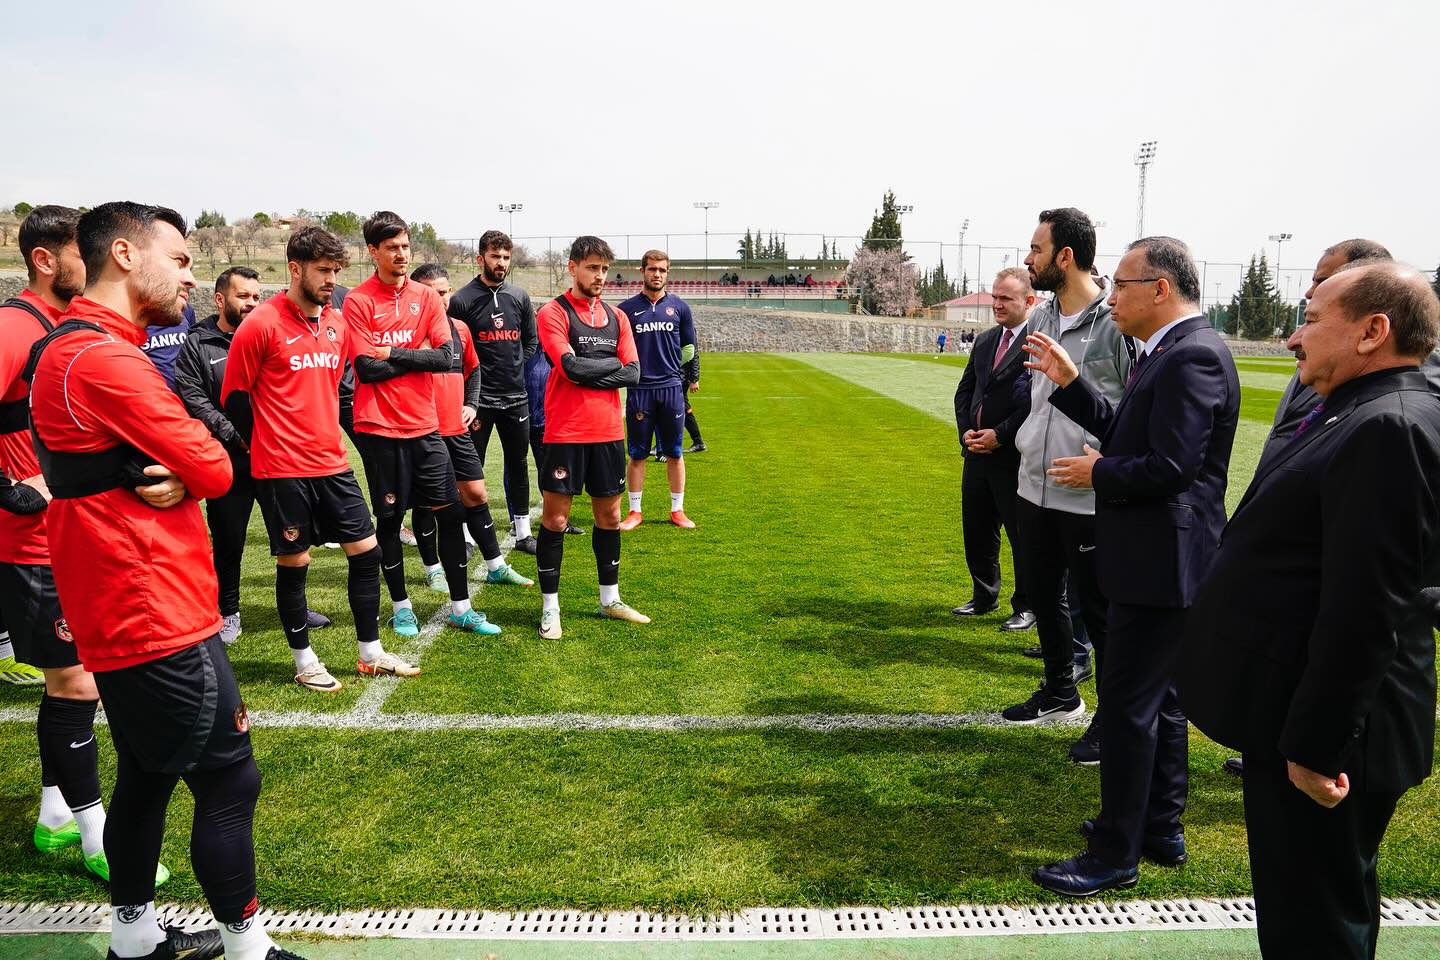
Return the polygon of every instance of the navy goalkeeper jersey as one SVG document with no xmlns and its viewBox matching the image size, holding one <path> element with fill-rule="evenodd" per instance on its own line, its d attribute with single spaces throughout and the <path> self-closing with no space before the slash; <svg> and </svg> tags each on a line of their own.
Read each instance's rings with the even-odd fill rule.
<svg viewBox="0 0 1440 960">
<path fill-rule="evenodd" d="M 678 297 L 666 292 L 658 301 L 652 302 L 643 292 L 621 303 L 620 308 L 630 320 L 639 359 L 641 375 L 638 387 L 644 389 L 678 386 L 683 385 L 681 352 L 684 345 L 696 343 L 696 335 L 690 307 Z"/>
</svg>

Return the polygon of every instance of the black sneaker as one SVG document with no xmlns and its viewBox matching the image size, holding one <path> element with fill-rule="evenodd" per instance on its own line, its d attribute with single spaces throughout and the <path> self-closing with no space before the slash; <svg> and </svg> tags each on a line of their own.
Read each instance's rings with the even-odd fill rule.
<svg viewBox="0 0 1440 960">
<path fill-rule="evenodd" d="M 315 610 L 307 609 L 307 629 L 314 630 L 324 629 L 332 626 L 332 620 L 325 615 Z"/>
<path fill-rule="evenodd" d="M 1084 714 L 1085 705 L 1078 693 L 1072 688 L 1068 697 L 1053 696 L 1043 682 L 1039 689 L 1024 703 L 1010 707 L 1002 712 L 1003 719 L 1010 723 L 1021 725 L 1032 725 L 1065 721 L 1078 718 Z"/>
<path fill-rule="evenodd" d="M 272 946 L 266 955 L 265 960 L 303 960 L 305 959 L 296 954 L 276 946 Z"/>
<path fill-rule="evenodd" d="M 1043 649 L 1038 646 L 1033 647 L 1027 647 L 1022 649 L 1022 655 L 1028 658 L 1039 659 L 1043 659 Z"/>
<path fill-rule="evenodd" d="M 708 449 L 706 444 L 702 441 L 698 441 L 688 447 L 683 451 L 688 454 L 703 452 Z"/>
<path fill-rule="evenodd" d="M 534 556 L 537 552 L 537 541 L 535 536 L 531 535 L 521 539 L 515 540 L 514 549 Z"/>
<path fill-rule="evenodd" d="M 1098 712 L 1092 719 L 1084 734 L 1071 746 L 1069 753 L 1071 760 L 1080 765 L 1092 766 L 1099 765 L 1101 758 L 1101 733 Z"/>
<path fill-rule="evenodd" d="M 1075 660 L 1073 670 L 1074 683 L 1078 686 L 1081 683 L 1089 679 L 1093 676 L 1093 669 L 1091 657 L 1087 656 L 1085 658 Z"/>
<path fill-rule="evenodd" d="M 586 530 L 572 523 L 567 523 L 567 529 L 564 531 L 566 535 L 573 535 L 578 536 L 586 534 Z"/>
<path fill-rule="evenodd" d="M 177 927 L 165 927 L 166 940 L 139 960 L 212 960 L 223 955 L 224 946 L 218 929 L 201 930 L 193 933 L 184 931 Z M 115 952 L 111 949 L 107 954 L 107 960 L 120 960 Z"/>
</svg>

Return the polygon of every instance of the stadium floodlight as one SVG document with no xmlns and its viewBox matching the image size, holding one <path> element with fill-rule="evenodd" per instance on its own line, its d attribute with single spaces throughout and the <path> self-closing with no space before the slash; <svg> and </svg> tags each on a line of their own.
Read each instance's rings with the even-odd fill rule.
<svg viewBox="0 0 1440 960">
<path fill-rule="evenodd" d="M 905 205 L 897 205 L 896 208 L 897 214 L 907 214 L 914 211 L 914 206 L 907 204 Z"/>
<path fill-rule="evenodd" d="M 1158 141 L 1151 140 L 1142 142 L 1137 149 L 1134 162 L 1139 169 L 1138 180 L 1136 235 L 1137 239 L 1144 236 L 1145 196 L 1148 166 L 1156 156 Z"/>
<path fill-rule="evenodd" d="M 1283 243 L 1292 239 L 1294 234 L 1283 232 L 1269 235 L 1268 239 L 1276 243 L 1277 253 L 1275 260 L 1275 288 L 1278 297 L 1281 285 L 1281 275 L 1280 270 L 1281 252 Z M 1277 323 L 1277 336 L 1279 335 L 1278 331 L 1282 329 Z"/>
<path fill-rule="evenodd" d="M 957 259 L 959 269 L 956 276 L 956 281 L 961 280 L 964 276 L 964 258 L 963 256 L 965 236 L 971 223 L 968 217 L 963 220 L 959 230 L 959 253 Z"/>
<path fill-rule="evenodd" d="M 708 215 L 710 210 L 716 208 L 720 205 L 718 201 L 695 201 L 693 207 L 704 210 L 704 270 L 703 279 L 707 285 L 710 278 L 708 256 Z M 707 300 L 709 295 L 708 285 L 705 290 Z"/>
<path fill-rule="evenodd" d="M 515 203 L 499 203 L 498 208 L 499 212 L 508 214 L 509 218 L 509 234 L 513 237 L 513 219 L 514 213 L 519 212 L 523 210 L 523 203 Z"/>
</svg>

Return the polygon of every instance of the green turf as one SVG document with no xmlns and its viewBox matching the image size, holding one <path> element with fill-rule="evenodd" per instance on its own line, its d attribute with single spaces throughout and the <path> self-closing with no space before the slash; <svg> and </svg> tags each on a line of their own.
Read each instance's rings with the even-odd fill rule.
<svg viewBox="0 0 1440 960">
<path fill-rule="evenodd" d="M 257 727 L 254 742 L 266 779 L 256 834 L 265 904 L 285 908 L 425 905 L 467 907 L 565 906 L 693 910 L 787 904 L 1037 901 L 1044 898 L 1026 877 L 1036 865 L 1079 849 L 1076 823 L 1096 811 L 1097 776 L 1063 759 L 1072 731 L 970 729 L 939 733 L 467 733 L 276 730 Z M 969 593 L 959 543 L 959 464 L 949 398 L 959 371 L 948 364 L 867 356 L 711 356 L 701 392 L 693 398 L 711 451 L 689 457 L 688 511 L 700 528 L 687 532 L 668 526 L 663 465 L 648 468 L 645 524 L 624 539 L 623 595 L 657 621 L 647 628 L 597 619 L 590 537 L 569 538 L 562 590 L 566 637 L 551 644 L 533 636 L 540 598 L 533 587 L 479 590 L 476 600 L 507 632 L 484 640 L 443 630 L 424 657 L 425 677 L 401 683 L 384 712 L 782 714 L 994 711 L 1029 694 L 1037 666 L 1017 653 L 1030 639 L 1000 633 L 999 614 L 959 623 L 947 611 Z M 336 617 L 338 627 L 313 637 L 348 690 L 330 699 L 296 689 L 273 611 L 273 571 L 256 514 L 246 561 L 245 634 L 231 653 L 251 708 L 345 710 L 359 697 L 338 551 L 316 551 L 311 604 Z M 1242 894 L 1248 887 L 1239 791 L 1218 770 L 1224 751 L 1193 737 L 1190 865 L 1179 871 L 1144 869 L 1138 897 Z M 44 859 L 28 847 L 38 775 L 31 727 L 0 723 L 0 900 L 104 898 L 70 854 Z M 1428 785 L 1407 795 L 1383 852 L 1381 886 L 1392 895 L 1432 895 L 1440 886 L 1440 789 Z M 187 801 L 181 791 L 164 853 L 176 876 L 163 897 L 191 902 L 200 896 L 186 862 Z M 1269 420 L 1265 397 L 1248 393 L 1231 494 L 1242 492 Z M 411 586 L 422 619 L 444 598 L 423 591 L 412 561 Z M 0 707 L 35 703 L 35 692 L 3 688 Z M 511 557 L 533 576 L 533 557 Z M 582 497 L 576 519 L 590 526 Z M 487 471 L 499 477 L 498 448 Z"/>
</svg>

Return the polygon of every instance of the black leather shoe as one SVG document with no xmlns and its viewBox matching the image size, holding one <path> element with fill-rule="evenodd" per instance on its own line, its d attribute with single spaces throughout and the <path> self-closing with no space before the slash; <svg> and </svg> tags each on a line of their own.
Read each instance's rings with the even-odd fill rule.
<svg viewBox="0 0 1440 960">
<path fill-rule="evenodd" d="M 1039 868 L 1032 875 L 1032 879 L 1043 888 L 1052 892 L 1071 897 L 1089 897 L 1107 890 L 1134 887 L 1138 881 L 1138 871 L 1136 867 L 1123 868 L 1110 866 L 1087 852 L 1083 852 L 1071 858 Z"/>
<path fill-rule="evenodd" d="M 1029 658 L 1038 659 L 1043 659 L 1043 649 L 1039 646 L 1023 648 L 1022 651 L 1022 655 Z"/>
<path fill-rule="evenodd" d="M 987 605 L 980 605 L 974 599 L 968 602 L 952 609 L 952 614 L 956 616 L 978 616 L 987 614 L 997 609 L 998 604 L 994 603 Z"/>
<path fill-rule="evenodd" d="M 1011 632 L 1025 632 L 1034 628 L 1036 623 L 1035 615 L 1028 611 L 1020 611 L 1011 616 L 1000 625 L 1000 629 Z"/>
<path fill-rule="evenodd" d="M 1168 837 L 1155 837 L 1147 836 L 1142 839 L 1141 855 L 1155 864 L 1165 867 L 1179 867 L 1188 861 L 1183 833 Z M 1093 836 L 1095 825 L 1094 819 L 1087 819 L 1080 825 L 1080 833 L 1088 839 Z"/>
<path fill-rule="evenodd" d="M 1093 676 L 1093 672 L 1092 659 L 1088 656 L 1081 660 L 1074 661 L 1074 683 L 1077 685 L 1089 679 Z"/>
<path fill-rule="evenodd" d="M 535 555 L 537 551 L 537 541 L 534 535 L 517 540 L 514 545 L 514 549 L 531 555 Z"/>
<path fill-rule="evenodd" d="M 1101 761 L 1101 728 L 1099 722 L 1099 712 L 1094 714 L 1084 734 L 1070 746 L 1069 755 L 1072 761 L 1078 764 L 1088 766 L 1097 766 Z"/>
<path fill-rule="evenodd" d="M 1231 757 L 1223 762 L 1222 767 L 1223 771 L 1236 777 L 1243 777 L 1244 768 L 1243 759 L 1240 757 Z"/>
<path fill-rule="evenodd" d="M 577 526 L 572 523 L 568 523 L 565 532 L 566 535 L 575 535 L 577 536 L 585 534 L 585 529 Z"/>
</svg>

